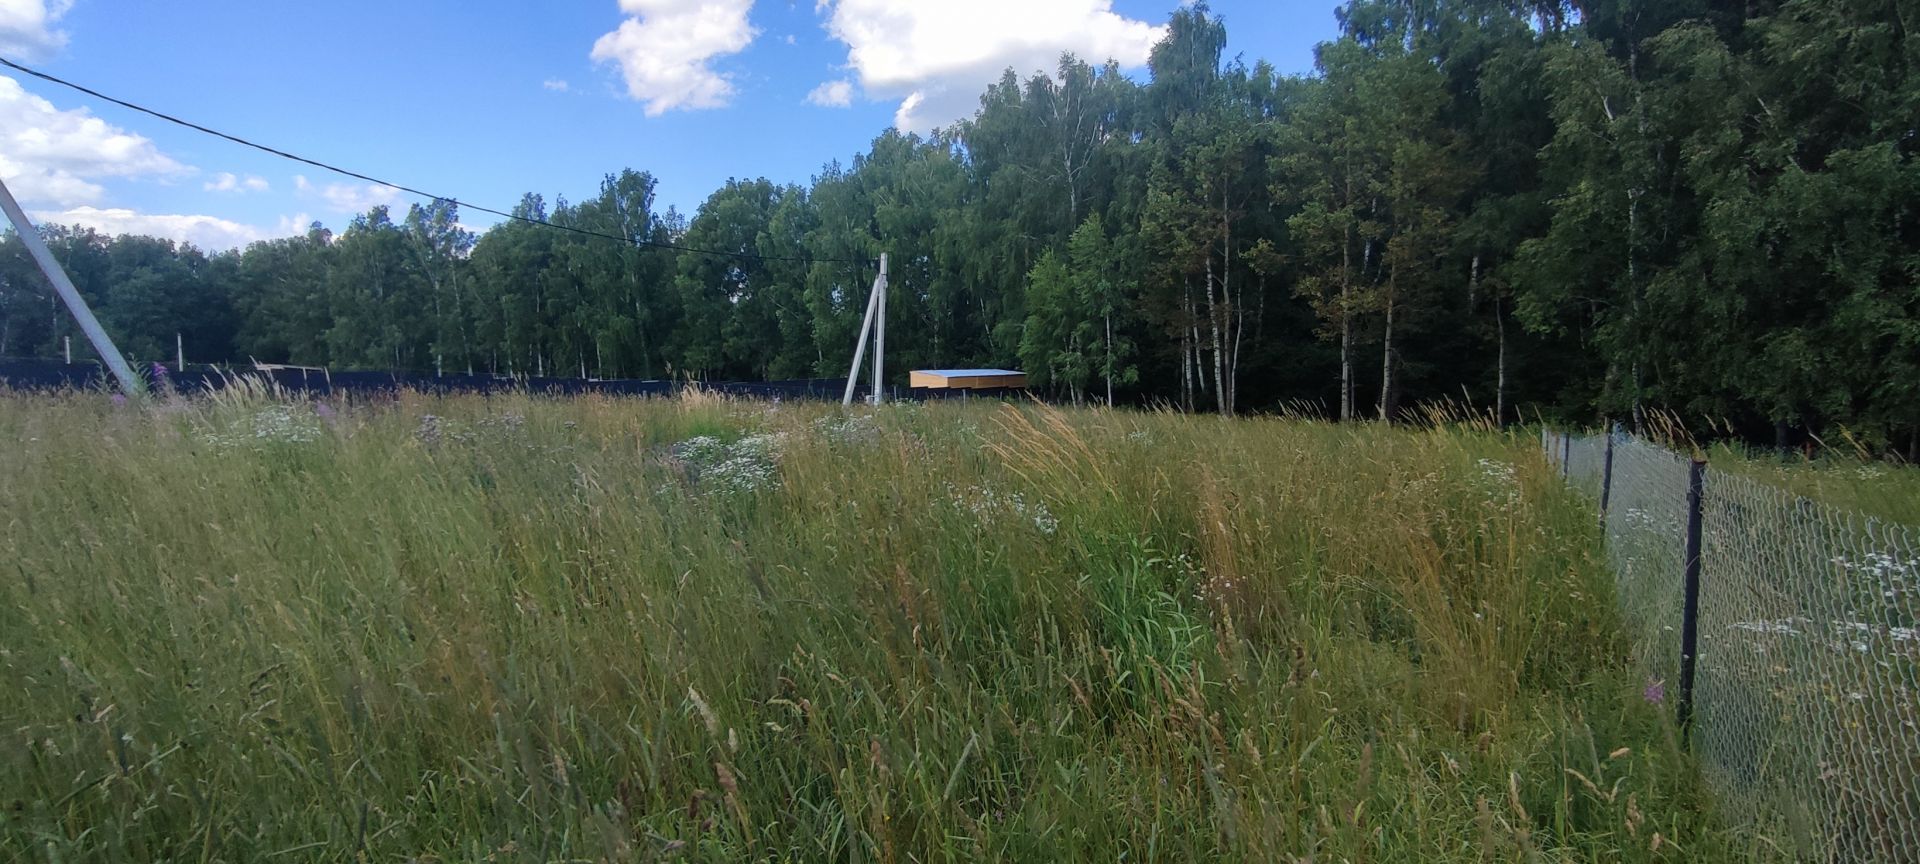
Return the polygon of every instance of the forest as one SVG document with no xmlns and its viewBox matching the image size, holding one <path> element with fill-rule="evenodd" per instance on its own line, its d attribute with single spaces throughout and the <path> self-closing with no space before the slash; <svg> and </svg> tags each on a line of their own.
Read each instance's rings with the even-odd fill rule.
<svg viewBox="0 0 1920 864">
<path fill-rule="evenodd" d="M 1341 419 L 1392 419 L 1433 400 L 1463 402 L 1506 419 L 1636 420 L 1658 409 L 1764 441 L 1843 436 L 1883 455 L 1920 456 L 1920 38 L 1905 0 L 1353 0 L 1337 9 L 1341 37 L 1318 46 L 1312 75 L 1285 76 L 1263 61 L 1225 56 L 1226 23 L 1202 2 L 1176 9 L 1143 77 L 1067 55 L 1051 73 L 1007 74 L 983 93 L 975 116 L 926 136 L 886 130 L 848 164 L 828 163 L 806 186 L 731 180 L 690 215 L 656 206 L 653 174 L 623 168 L 583 200 L 525 194 L 510 220 L 478 236 L 461 228 L 454 201 L 420 202 L 402 214 L 375 207 L 346 226 L 212 253 L 163 240 L 47 225 L 42 232 L 127 355 L 170 360 L 177 334 L 190 361 L 278 362 L 348 368 L 642 378 L 770 379 L 845 374 L 879 253 L 890 255 L 889 370 L 985 365 L 1020 368 L 1056 399 L 1236 413 L 1303 408 Z M 75 328 L 13 235 L 0 247 L 0 357 L 57 357 Z"/>
</svg>

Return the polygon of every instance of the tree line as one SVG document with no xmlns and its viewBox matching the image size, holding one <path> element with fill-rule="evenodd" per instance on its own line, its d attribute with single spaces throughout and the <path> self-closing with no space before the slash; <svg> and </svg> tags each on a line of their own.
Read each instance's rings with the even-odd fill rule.
<svg viewBox="0 0 1920 864">
<path fill-rule="evenodd" d="M 985 365 L 1023 367 L 1038 387 L 1077 401 L 1157 402 L 1225 414 L 1307 402 L 1343 419 L 1396 417 L 1416 402 L 1454 398 L 1516 420 L 1524 410 L 1571 418 L 1637 418 L 1657 408 L 1722 419 L 1751 435 L 1838 430 L 1891 453 L 1920 448 L 1920 90 L 1911 10 L 1878 0 L 1353 0 L 1337 9 L 1341 37 L 1318 46 L 1313 75 L 1281 76 L 1269 63 L 1225 57 L 1226 24 L 1202 2 L 1173 11 L 1144 82 L 1067 55 L 1052 74 L 1006 75 L 984 92 L 976 115 L 925 137 L 888 130 L 850 164 L 829 163 L 807 186 L 732 180 L 688 216 L 656 206 L 652 175 L 621 170 L 585 201 L 525 195 L 515 214 L 642 244 L 508 221 L 476 238 L 447 201 L 364 213 L 337 235 L 321 229 L 216 255 L 159 240 L 51 226 L 46 237 L 128 354 L 164 359 L 179 332 L 193 357 L 355 367 L 613 377 L 779 378 L 845 374 L 873 274 L 864 261 L 890 253 L 890 369 Z M 14 237 L 0 251 L 0 356 L 54 356 L 71 327 Z M 733 256 L 689 253 L 642 242 L 729 251 Z"/>
</svg>

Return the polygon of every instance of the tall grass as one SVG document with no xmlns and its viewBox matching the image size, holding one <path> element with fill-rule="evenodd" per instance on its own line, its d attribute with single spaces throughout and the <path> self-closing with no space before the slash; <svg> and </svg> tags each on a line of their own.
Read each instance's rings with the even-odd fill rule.
<svg viewBox="0 0 1920 864">
<path fill-rule="evenodd" d="M 1798 453 L 1783 458 L 1770 452 L 1755 451 L 1724 444 L 1713 446 L 1705 455 L 1714 469 L 1748 477 L 1809 499 L 1875 518 L 1920 527 L 1920 467 L 1873 459 L 1839 451 L 1826 451 L 1811 457 Z"/>
<path fill-rule="evenodd" d="M 147 410 L 88 396 L 0 396 L 0 634 L 0 860 L 855 860 L 1698 861 L 1767 859 L 1770 844 L 1720 827 L 1659 706 L 1628 668 L 1592 513 L 1542 464 L 1533 441 L 1480 432 L 954 404 L 864 411 L 701 398 L 667 401 L 423 398 L 317 406 L 255 394 Z"/>
<path fill-rule="evenodd" d="M 1678 414 L 1655 412 L 1648 416 L 1647 437 L 1676 451 L 1707 460 L 1714 470 L 1749 478 L 1813 501 L 1848 510 L 1868 518 L 1920 526 L 1920 468 L 1887 454 L 1877 454 L 1843 427 L 1830 441 L 1815 437 L 1808 447 L 1785 451 L 1743 444 L 1729 424 L 1708 420 L 1702 431 L 1713 438 L 1704 443 Z"/>
</svg>

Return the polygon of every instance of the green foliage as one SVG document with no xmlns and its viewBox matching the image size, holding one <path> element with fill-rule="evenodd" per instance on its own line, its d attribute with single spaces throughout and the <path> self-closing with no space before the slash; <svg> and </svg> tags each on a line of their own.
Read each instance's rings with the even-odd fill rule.
<svg viewBox="0 0 1920 864">
<path fill-rule="evenodd" d="M 1341 36 L 1318 47 L 1314 74 L 1294 78 L 1226 55 L 1227 25 L 1202 2 L 1173 9 L 1146 82 L 1066 54 L 1050 75 L 1006 73 L 986 90 L 974 116 L 926 136 L 887 130 L 847 164 L 829 163 L 805 186 L 737 178 L 687 214 L 657 211 L 652 175 L 625 169 L 583 203 L 527 195 L 519 215 L 638 242 L 728 250 L 728 259 L 507 222 L 475 239 L 449 201 L 365 214 L 336 236 L 319 228 L 229 255 L 54 226 L 46 236 L 100 316 L 136 358 L 165 359 L 178 333 L 192 359 L 615 377 L 777 378 L 844 374 L 874 273 L 866 262 L 890 254 L 890 368 L 1020 365 L 1060 394 L 1233 413 L 1312 405 L 1344 419 L 1404 416 L 1404 407 L 1460 397 L 1501 417 L 1635 418 L 1664 408 L 1751 437 L 1801 438 L 1847 430 L 1876 453 L 1920 458 L 1920 202 L 1912 16 L 1870 0 L 1350 1 L 1336 10 Z M 13 238 L 0 243 L 0 355 L 56 356 L 72 330 Z"/>
<path fill-rule="evenodd" d="M 1064 389 L 1076 404 L 1083 402 L 1093 382 L 1105 382 L 1105 400 L 1111 403 L 1115 386 L 1125 387 L 1137 382 L 1138 369 L 1130 363 L 1135 349 L 1128 337 L 1127 298 L 1118 251 L 1106 235 L 1099 215 L 1091 215 L 1070 237 L 1066 259 L 1047 250 L 1028 278 L 1027 313 L 1019 355 L 1035 387 Z"/>
<path fill-rule="evenodd" d="M 1034 385 L 1041 388 L 1060 387 L 1069 390 L 1078 402 L 1090 376 L 1090 368 L 1083 345 L 1078 342 L 1074 322 L 1077 318 L 1077 300 L 1072 271 L 1053 252 L 1047 251 L 1029 276 L 1027 292 L 1028 315 L 1021 340 L 1020 356 Z"/>
</svg>

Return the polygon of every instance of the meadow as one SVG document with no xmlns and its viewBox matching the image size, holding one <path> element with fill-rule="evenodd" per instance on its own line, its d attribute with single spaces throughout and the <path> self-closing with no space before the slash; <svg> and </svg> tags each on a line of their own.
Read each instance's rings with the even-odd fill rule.
<svg viewBox="0 0 1920 864">
<path fill-rule="evenodd" d="M 1677 739 L 1667 695 L 1633 671 L 1593 508 L 1542 461 L 1535 436 L 1461 425 L 1394 427 L 983 404 L 866 408 L 734 401 L 432 397 L 316 404 L 233 390 L 212 400 L 121 406 L 98 394 L 0 396 L 0 660 L 0 859 L 66 861 L 731 861 L 1733 861 L 1789 859 L 1767 838 L 1728 827 Z"/>
<path fill-rule="evenodd" d="M 1874 458 L 1847 450 L 1829 449 L 1814 457 L 1796 453 L 1784 458 L 1769 452 L 1759 452 L 1719 443 L 1700 453 L 1712 466 L 1809 499 L 1851 511 L 1863 517 L 1881 519 L 1905 525 L 1920 526 L 1920 468 Z"/>
</svg>

